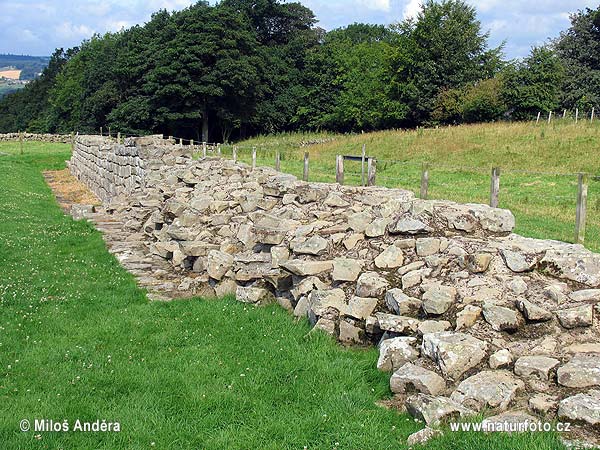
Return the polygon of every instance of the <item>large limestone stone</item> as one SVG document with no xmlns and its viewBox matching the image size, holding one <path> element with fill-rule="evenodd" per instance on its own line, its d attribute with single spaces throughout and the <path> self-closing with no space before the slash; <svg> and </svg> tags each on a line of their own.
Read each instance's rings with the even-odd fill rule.
<svg viewBox="0 0 600 450">
<path fill-rule="evenodd" d="M 517 273 L 521 273 L 525 272 L 530 271 L 534 268 L 538 261 L 535 257 L 531 256 L 521 253 L 504 249 L 506 250 L 501 250 L 501 254 L 508 268 L 512 271 Z"/>
<path fill-rule="evenodd" d="M 344 313 L 346 315 L 360 320 L 364 320 L 368 317 L 371 316 L 378 304 L 378 299 L 374 298 L 365 298 L 353 296 L 348 303 Z"/>
<path fill-rule="evenodd" d="M 558 383 L 563 386 L 571 388 L 583 388 L 596 386 L 600 386 L 600 355 L 594 354 L 581 354 L 573 357 L 569 362 L 558 369 L 557 373 Z"/>
<path fill-rule="evenodd" d="M 488 363 L 491 369 L 497 369 L 506 368 L 512 364 L 513 360 L 513 356 L 508 349 L 503 349 L 496 352 L 490 356 Z"/>
<path fill-rule="evenodd" d="M 382 297 L 389 285 L 388 281 L 375 272 L 365 272 L 359 277 L 356 288 L 356 295 L 360 297 L 370 297 L 377 298 Z"/>
<path fill-rule="evenodd" d="M 285 262 L 281 264 L 283 268 L 298 276 L 303 276 L 318 275 L 327 272 L 331 271 L 333 268 L 333 261 L 309 261 L 293 259 Z"/>
<path fill-rule="evenodd" d="M 446 384 L 443 378 L 433 371 L 417 366 L 411 363 L 406 363 L 394 372 L 390 380 L 390 388 L 393 393 L 397 393 L 418 392 L 433 395 L 438 395 L 446 389 Z"/>
<path fill-rule="evenodd" d="M 488 270 L 490 263 L 492 259 L 492 255 L 488 253 L 475 253 L 465 257 L 465 264 L 467 269 L 471 272 L 476 274 L 485 272 Z"/>
<path fill-rule="evenodd" d="M 327 312 L 328 308 L 333 308 L 340 312 L 346 310 L 346 295 L 342 289 L 330 289 L 332 290 L 313 291 L 309 297 L 309 311 L 313 313 L 316 316 L 322 316 Z"/>
<path fill-rule="evenodd" d="M 359 344 L 363 342 L 362 336 L 364 333 L 362 329 L 354 325 L 343 320 L 341 320 L 339 324 L 339 341 L 346 344 Z"/>
<path fill-rule="evenodd" d="M 238 301 L 246 303 L 250 303 L 255 304 L 259 302 L 267 300 L 271 296 L 270 292 L 266 289 L 257 287 L 246 287 L 238 286 L 236 292 L 236 297 Z"/>
<path fill-rule="evenodd" d="M 232 269 L 234 262 L 234 257 L 231 255 L 217 250 L 213 250 L 209 252 L 207 260 L 207 271 L 210 277 L 216 280 L 221 280 L 228 271 Z"/>
<path fill-rule="evenodd" d="M 443 422 L 459 419 L 461 417 L 467 417 L 475 414 L 475 412 L 461 405 L 446 397 L 437 397 L 420 393 L 407 398 L 405 405 L 409 414 L 431 426 L 438 426 Z"/>
<path fill-rule="evenodd" d="M 365 232 L 365 236 L 372 238 L 384 236 L 387 227 L 391 220 L 387 218 L 380 218 L 376 219 L 366 227 Z"/>
<path fill-rule="evenodd" d="M 387 291 L 385 295 L 385 302 L 389 309 L 398 315 L 409 316 L 417 314 L 421 308 L 422 304 L 421 300 L 416 298 L 410 297 L 404 293 L 401 289 L 394 288 Z"/>
<path fill-rule="evenodd" d="M 485 303 L 483 309 L 483 315 L 485 319 L 495 331 L 513 331 L 519 328 L 523 323 L 522 317 L 516 310 L 489 303 Z"/>
<path fill-rule="evenodd" d="M 404 258 L 402 250 L 397 247 L 393 245 L 391 245 L 375 258 L 375 264 L 377 268 L 384 269 L 390 269 L 397 268 L 403 265 Z"/>
<path fill-rule="evenodd" d="M 372 216 L 367 212 L 363 211 L 363 212 L 356 213 L 348 217 L 348 223 L 350 228 L 354 231 L 358 233 L 365 232 L 366 228 L 370 224 L 372 220 Z"/>
<path fill-rule="evenodd" d="M 565 309 L 556 311 L 556 315 L 561 325 L 566 328 L 569 329 L 581 327 L 590 327 L 593 323 L 593 306 L 591 305 L 585 305 L 578 307 Z"/>
<path fill-rule="evenodd" d="M 433 360 L 444 375 L 457 379 L 465 372 L 476 366 L 485 358 L 488 346 L 487 343 L 467 334 L 448 331 L 423 335 L 422 350 L 422 354 Z"/>
<path fill-rule="evenodd" d="M 582 393 L 566 398 L 559 403 L 558 415 L 559 419 L 565 421 L 582 422 L 597 427 L 600 425 L 600 390 L 591 390 L 586 393 Z"/>
<path fill-rule="evenodd" d="M 333 266 L 332 279 L 335 281 L 356 281 L 362 269 L 363 264 L 362 261 L 346 258 L 336 258 L 333 262 Z"/>
<path fill-rule="evenodd" d="M 458 312 L 456 318 L 456 331 L 469 328 L 473 326 L 477 320 L 481 317 L 482 311 L 480 307 L 473 305 L 466 305 L 463 310 Z"/>
<path fill-rule="evenodd" d="M 424 293 L 422 298 L 424 311 L 428 314 L 438 315 L 443 314 L 448 310 L 455 300 L 457 292 L 455 288 L 450 286 L 433 285 Z"/>
<path fill-rule="evenodd" d="M 428 226 L 420 220 L 407 218 L 402 218 L 391 223 L 388 227 L 388 231 L 392 234 L 410 234 L 412 235 L 421 233 L 428 230 Z"/>
<path fill-rule="evenodd" d="M 413 346 L 417 340 L 413 337 L 398 337 L 384 340 L 380 343 L 379 350 L 379 356 L 377 364 L 377 369 L 384 371 L 392 371 L 397 369 L 406 363 L 416 360 L 419 356 L 419 350 Z"/>
<path fill-rule="evenodd" d="M 502 411 L 506 410 L 515 398 L 518 392 L 524 389 L 525 386 L 523 381 L 518 379 L 508 371 L 486 371 L 480 372 L 462 381 L 451 395 L 452 400 L 476 411 L 480 411 L 485 408 L 496 409 Z"/>
<path fill-rule="evenodd" d="M 549 380 L 550 378 L 551 371 L 557 367 L 561 363 L 557 359 L 545 356 L 524 356 L 517 359 L 514 369 L 515 374 L 524 377 L 536 377 L 543 381 Z"/>
<path fill-rule="evenodd" d="M 522 312 L 525 317 L 527 321 L 534 322 L 546 321 L 551 320 L 553 316 L 552 313 L 542 308 L 523 298 L 519 298 L 515 303 L 517 308 Z"/>
<path fill-rule="evenodd" d="M 325 252 L 327 248 L 328 244 L 327 240 L 317 235 L 315 235 L 303 242 L 295 244 L 292 247 L 293 252 L 297 254 L 319 255 Z"/>
<path fill-rule="evenodd" d="M 401 334 L 412 334 L 416 332 L 420 321 L 417 319 L 410 317 L 400 316 L 382 313 L 376 313 L 375 315 L 378 321 L 379 328 L 384 331 L 388 331 Z"/>
</svg>

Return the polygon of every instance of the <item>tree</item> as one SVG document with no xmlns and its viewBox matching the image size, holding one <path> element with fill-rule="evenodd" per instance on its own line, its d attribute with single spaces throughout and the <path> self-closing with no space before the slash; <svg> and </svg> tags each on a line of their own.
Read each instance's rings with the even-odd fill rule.
<svg viewBox="0 0 600 450">
<path fill-rule="evenodd" d="M 562 33 L 554 43 L 555 49 L 565 69 L 564 83 L 562 87 L 562 101 L 565 108 L 574 108 L 587 109 L 600 104 L 600 6 L 595 10 L 587 8 L 572 15 L 570 28 Z"/>
<path fill-rule="evenodd" d="M 482 32 L 481 25 L 476 16 L 476 10 L 461 0 L 444 0 L 440 2 L 428 0 L 424 4 L 415 21 L 409 20 L 396 26 L 398 33 L 397 43 L 392 59 L 393 81 L 396 97 L 408 105 L 410 109 L 407 125 L 417 125 L 430 120 L 436 98 L 441 91 L 462 87 L 482 79 L 492 78 L 501 67 L 501 47 L 489 49 L 488 44 L 489 33 Z"/>
<path fill-rule="evenodd" d="M 503 97 L 506 102 L 512 117 L 519 120 L 525 120 L 530 119 L 541 111 L 554 111 L 559 107 L 560 103 L 561 88 L 564 70 L 561 62 L 553 50 L 548 47 L 534 47 L 529 56 L 522 61 L 507 67 L 504 72 L 503 77 L 504 82 Z"/>
</svg>

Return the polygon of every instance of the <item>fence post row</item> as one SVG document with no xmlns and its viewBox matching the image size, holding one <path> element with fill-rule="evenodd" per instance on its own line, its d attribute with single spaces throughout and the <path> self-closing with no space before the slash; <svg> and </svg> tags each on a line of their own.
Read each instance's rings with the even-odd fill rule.
<svg viewBox="0 0 600 450">
<path fill-rule="evenodd" d="M 337 155 L 336 162 L 336 183 L 343 185 L 344 183 L 344 162 L 343 155 Z"/>
<path fill-rule="evenodd" d="M 585 239 L 587 206 L 588 188 L 588 173 L 578 173 L 578 191 L 576 215 L 575 238 L 575 243 L 579 244 L 583 244 Z"/>
<path fill-rule="evenodd" d="M 254 170 L 256 167 L 257 151 L 256 147 L 253 147 L 252 150 L 252 169 Z"/>
<path fill-rule="evenodd" d="M 237 163 L 237 157 L 238 159 L 237 151 L 238 153 L 238 148 L 237 146 L 233 146 L 233 159 L 234 163 Z"/>
<path fill-rule="evenodd" d="M 303 181 L 308 182 L 309 178 L 309 154 L 310 153 L 306 152 L 304 154 L 304 158 L 303 177 Z"/>
<path fill-rule="evenodd" d="M 202 146 L 203 156 L 205 159 L 207 155 L 207 144 L 206 142 L 202 142 Z"/>
<path fill-rule="evenodd" d="M 420 198 L 424 200 L 426 200 L 428 196 L 429 178 L 429 166 L 427 163 L 423 163 L 422 168 L 421 183 L 420 194 Z"/>
<path fill-rule="evenodd" d="M 490 206 L 494 208 L 498 208 L 499 202 L 500 180 L 500 169 L 496 167 L 492 169 L 491 183 L 490 196 Z"/>
<path fill-rule="evenodd" d="M 368 158 L 367 167 L 368 165 L 367 184 L 369 186 L 375 186 L 376 180 L 376 164 L 377 160 L 374 158 Z"/>
<path fill-rule="evenodd" d="M 280 171 L 280 153 L 277 149 L 275 156 L 275 169 L 276 171 Z"/>
</svg>

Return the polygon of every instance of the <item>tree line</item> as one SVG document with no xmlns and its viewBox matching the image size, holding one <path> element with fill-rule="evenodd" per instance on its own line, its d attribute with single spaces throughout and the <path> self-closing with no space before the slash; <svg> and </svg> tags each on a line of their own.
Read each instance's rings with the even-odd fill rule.
<svg viewBox="0 0 600 450">
<path fill-rule="evenodd" d="M 0 100 L 0 132 L 91 132 L 103 127 L 129 134 L 156 133 L 206 141 L 228 141 L 256 134 L 300 130 L 327 130 L 345 132 L 502 120 L 527 120 L 541 111 L 581 108 L 585 110 L 597 105 L 600 92 L 600 8 L 578 11 L 571 16 L 571 26 L 547 45 L 533 48 L 524 60 L 505 61 L 502 46 L 493 48 L 478 19 L 476 9 L 461 0 L 425 1 L 418 16 L 390 26 L 357 24 L 327 32 L 319 27 L 312 11 L 299 3 L 284 3 L 279 0 L 223 0 L 214 6 L 203 0 L 179 12 L 158 11 L 148 23 L 118 32 L 95 36 L 75 48 L 56 50 L 43 74 L 24 89 Z"/>
</svg>

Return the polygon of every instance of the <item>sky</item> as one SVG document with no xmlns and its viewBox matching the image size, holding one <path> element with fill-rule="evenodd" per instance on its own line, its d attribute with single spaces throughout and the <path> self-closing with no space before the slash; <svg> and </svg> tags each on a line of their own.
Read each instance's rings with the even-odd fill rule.
<svg viewBox="0 0 600 450">
<path fill-rule="evenodd" d="M 148 20 L 153 12 L 163 8 L 170 11 L 182 9 L 192 4 L 193 0 L 27 0 L 2 0 L 0 20 L 0 53 L 26 54 L 41 56 L 48 56 L 58 47 L 69 48 L 77 45 L 94 34 L 120 30 Z M 590 0 L 466 0 L 476 8 L 484 30 L 490 31 L 490 44 L 496 46 L 505 41 L 505 53 L 508 58 L 525 57 L 533 45 L 539 45 L 556 36 L 569 26 L 569 14 L 587 7 L 596 8 L 599 2 Z M 318 25 L 328 30 L 357 22 L 391 24 L 416 15 L 420 8 L 421 0 L 299 0 L 306 6 L 312 9 L 320 21 Z"/>
</svg>

